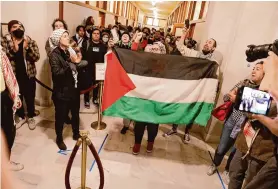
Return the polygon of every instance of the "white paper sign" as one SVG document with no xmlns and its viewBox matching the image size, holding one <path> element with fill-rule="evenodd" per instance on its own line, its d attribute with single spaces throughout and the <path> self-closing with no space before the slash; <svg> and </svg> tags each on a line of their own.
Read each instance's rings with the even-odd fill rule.
<svg viewBox="0 0 278 189">
<path fill-rule="evenodd" d="M 106 68 L 105 63 L 96 63 L 95 66 L 96 70 L 95 68 L 96 72 L 95 71 L 96 75 L 95 76 L 96 80 L 105 80 L 105 72 Z"/>
</svg>

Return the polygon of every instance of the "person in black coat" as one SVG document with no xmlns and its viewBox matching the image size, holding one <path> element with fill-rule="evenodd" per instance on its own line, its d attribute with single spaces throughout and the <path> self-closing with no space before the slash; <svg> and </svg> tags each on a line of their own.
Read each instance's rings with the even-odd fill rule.
<svg viewBox="0 0 278 189">
<path fill-rule="evenodd" d="M 90 73 L 90 77 L 88 79 L 94 84 L 96 84 L 95 75 L 95 64 L 98 63 L 104 63 L 104 56 L 107 52 L 108 47 L 106 46 L 108 45 L 103 44 L 100 39 L 100 30 L 96 28 L 95 27 L 92 31 L 92 38 L 91 40 L 87 42 L 87 44 L 82 47 L 82 50 L 83 60 L 87 60 L 88 64 L 87 68 L 89 73 Z M 99 87 L 97 87 L 93 89 L 93 102 L 96 106 L 98 103 L 98 99 L 97 101 Z M 90 103 L 89 92 L 85 93 L 84 97 L 85 105 L 86 108 L 90 108 Z"/>
<path fill-rule="evenodd" d="M 56 142 L 60 150 L 66 150 L 67 148 L 63 140 L 63 135 L 62 137 L 63 130 L 63 126 L 66 119 L 69 111 L 71 111 L 72 121 L 73 139 L 76 140 L 80 137 L 79 132 L 79 119 L 80 99 L 79 90 L 77 86 L 77 73 L 76 66 L 77 60 L 72 56 L 68 50 L 70 40 L 68 31 L 61 29 L 53 31 L 53 32 L 49 39 L 51 44 L 54 48 L 49 56 L 49 60 L 52 72 L 53 88 L 52 100 L 53 100 L 55 108 L 55 129 L 57 137 Z"/>
<path fill-rule="evenodd" d="M 88 39 L 86 35 L 85 34 L 86 30 L 85 32 L 85 27 L 81 25 L 79 25 L 78 27 L 77 25 L 76 31 L 76 35 L 72 36 L 72 39 L 76 42 L 77 46 L 81 48 L 84 43 L 86 43 L 87 38 Z"/>
</svg>

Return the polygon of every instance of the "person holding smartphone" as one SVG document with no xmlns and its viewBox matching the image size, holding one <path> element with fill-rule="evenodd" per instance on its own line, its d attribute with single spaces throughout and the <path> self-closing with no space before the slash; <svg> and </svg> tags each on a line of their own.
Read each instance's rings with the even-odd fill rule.
<svg viewBox="0 0 278 189">
<path fill-rule="evenodd" d="M 269 160 L 270 160 L 274 157 L 273 148 L 274 150 L 274 145 L 272 141 L 272 135 L 269 129 L 262 123 L 257 120 L 248 119 L 246 123 L 241 127 L 235 144 L 236 152 L 231 162 L 229 173 L 230 179 L 229 185 L 229 189 L 238 189 L 245 188 L 253 179 L 261 169 L 261 168 L 265 166 Z M 252 72 L 252 77 L 254 77 L 258 71 L 263 74 L 260 80 L 257 84 L 260 85 L 264 76 L 263 65 L 259 68 L 258 63 L 255 67 L 255 71 Z M 271 117 L 277 116 L 277 110 L 276 103 L 272 103 L 269 112 L 266 116 Z M 246 129 L 248 125 L 257 134 L 251 136 L 251 142 L 248 146 L 247 140 L 249 136 L 246 135 Z M 231 94 L 231 98 L 236 99 L 237 90 L 235 93 Z M 242 110 L 238 112 L 243 114 Z M 243 187 L 243 181 L 246 184 Z M 244 114 L 249 117 L 245 112 Z"/>
<path fill-rule="evenodd" d="M 278 115 L 273 119 L 263 115 L 259 115 L 255 114 L 251 116 L 253 117 L 252 118 L 257 120 L 270 130 L 273 135 L 273 141 L 275 146 L 274 151 L 275 157 L 270 158 L 267 162 L 257 174 L 251 182 L 247 185 L 245 189 L 260 189 L 264 188 L 271 189 L 277 189 L 278 187 Z M 274 84 L 276 84 L 278 79 L 276 74 L 275 76 L 270 77 L 269 83 L 275 85 L 270 89 L 270 94 L 273 98 L 274 103 L 276 103 L 277 108 L 278 106 L 278 87 Z M 270 52 L 268 57 L 265 62 L 269 66 L 277 72 L 278 72 L 278 56 L 276 55 L 272 52 Z"/>
<path fill-rule="evenodd" d="M 207 175 L 211 176 L 216 172 L 217 168 L 221 163 L 225 155 L 231 150 L 231 152 L 226 165 L 222 176 L 225 183 L 228 184 L 229 182 L 229 178 L 230 164 L 234 156 L 236 149 L 232 146 L 234 146 L 236 139 L 241 127 L 246 122 L 246 116 L 242 112 L 237 110 L 238 109 L 233 108 L 228 115 L 225 120 L 220 139 L 219 145 L 218 145 L 213 158 L 213 164 L 208 168 Z M 230 92 L 225 95 L 223 99 L 225 103 L 229 101 L 234 104 L 236 100 L 236 96 L 239 88 L 244 87 L 242 86 L 249 87 L 254 89 L 258 89 L 263 78 L 264 77 L 263 62 L 258 62 L 254 67 L 251 73 L 251 78 L 241 81 L 234 86 L 230 91 Z"/>
</svg>

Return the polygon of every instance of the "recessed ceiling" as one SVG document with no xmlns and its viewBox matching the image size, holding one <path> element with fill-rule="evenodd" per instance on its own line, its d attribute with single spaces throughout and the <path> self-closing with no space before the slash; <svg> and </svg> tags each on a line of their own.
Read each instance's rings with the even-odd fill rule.
<svg viewBox="0 0 278 189">
<path fill-rule="evenodd" d="M 160 18 L 167 18 L 177 6 L 180 1 L 163 1 L 155 0 L 153 1 L 137 1 L 133 2 L 147 15 L 145 16 L 155 17 L 154 12 L 154 10 L 157 10 L 157 17 Z"/>
</svg>

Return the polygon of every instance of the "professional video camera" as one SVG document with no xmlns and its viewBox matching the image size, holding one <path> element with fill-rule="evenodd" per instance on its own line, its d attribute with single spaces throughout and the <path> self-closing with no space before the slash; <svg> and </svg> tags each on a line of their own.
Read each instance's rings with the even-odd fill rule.
<svg viewBox="0 0 278 189">
<path fill-rule="evenodd" d="M 276 39 L 273 44 L 269 44 L 259 45 L 258 46 L 254 45 L 249 45 L 248 48 L 250 48 L 246 50 L 246 54 L 247 58 L 246 60 L 249 62 L 253 62 L 259 59 L 262 59 L 268 57 L 268 53 L 269 51 L 273 51 L 277 56 L 278 54 L 278 39 Z"/>
</svg>

